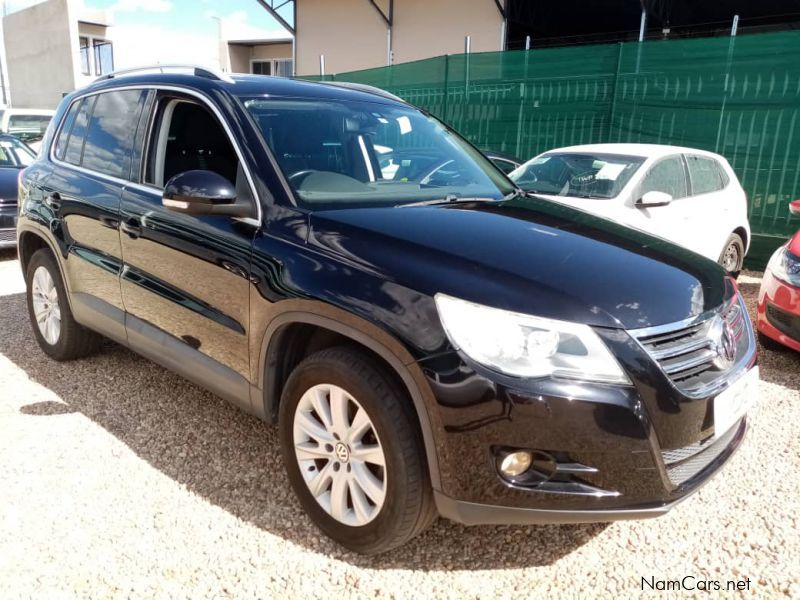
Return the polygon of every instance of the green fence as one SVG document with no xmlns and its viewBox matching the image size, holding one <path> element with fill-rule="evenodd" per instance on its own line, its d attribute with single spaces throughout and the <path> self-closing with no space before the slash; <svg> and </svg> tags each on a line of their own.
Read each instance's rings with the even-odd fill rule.
<svg viewBox="0 0 800 600">
<path fill-rule="evenodd" d="M 325 78 L 373 85 L 394 93 L 442 118 L 480 147 L 528 158 L 545 150 L 564 145 L 601 142 L 642 142 L 682 145 L 715 151 L 727 157 L 748 193 L 753 241 L 748 264 L 762 268 L 772 250 L 800 225 L 800 219 L 790 217 L 786 203 L 800 197 L 800 132 L 796 133 L 800 108 L 800 31 L 770 34 L 561 48 L 445 56 L 395 66 L 340 74 Z"/>
</svg>

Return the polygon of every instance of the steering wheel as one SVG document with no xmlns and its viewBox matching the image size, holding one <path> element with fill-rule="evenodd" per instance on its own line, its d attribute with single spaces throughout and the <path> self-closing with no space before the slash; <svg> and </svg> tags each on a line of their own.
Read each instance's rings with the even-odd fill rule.
<svg viewBox="0 0 800 600">
<path fill-rule="evenodd" d="M 317 170 L 311 169 L 306 169 L 294 173 L 288 177 L 288 181 L 296 186 L 300 184 L 304 179 L 316 171 Z"/>
</svg>

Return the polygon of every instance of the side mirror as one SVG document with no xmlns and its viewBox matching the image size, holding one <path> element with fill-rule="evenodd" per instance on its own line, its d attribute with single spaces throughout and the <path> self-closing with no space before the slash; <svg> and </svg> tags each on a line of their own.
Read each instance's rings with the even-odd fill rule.
<svg viewBox="0 0 800 600">
<path fill-rule="evenodd" d="M 796 215 L 800 215 L 800 200 L 796 200 L 789 203 L 789 210 L 791 214 Z"/>
<path fill-rule="evenodd" d="M 646 193 L 636 202 L 636 206 L 644 208 L 651 207 L 665 206 L 671 203 L 673 199 L 672 195 L 664 192 L 656 191 L 651 191 Z"/>
<path fill-rule="evenodd" d="M 238 217 L 244 217 L 251 216 L 251 207 L 247 204 L 237 204 L 236 191 L 234 185 L 225 178 L 215 172 L 200 170 L 193 170 L 181 173 L 171 178 L 166 184 L 162 197 L 162 205 L 173 211 L 193 215 L 222 215 Z"/>
</svg>

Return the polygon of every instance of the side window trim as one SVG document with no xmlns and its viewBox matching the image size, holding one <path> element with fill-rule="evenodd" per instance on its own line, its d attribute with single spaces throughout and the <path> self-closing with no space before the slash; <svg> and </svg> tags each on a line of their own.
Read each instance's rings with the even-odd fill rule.
<svg viewBox="0 0 800 600">
<path fill-rule="evenodd" d="M 249 166 L 244 159 L 244 155 L 229 126 L 223 115 L 207 96 L 199 92 L 186 88 L 175 86 L 147 84 L 136 84 L 111 88 L 116 91 L 129 90 L 151 90 L 185 95 L 197 101 L 204 107 L 209 110 L 221 125 L 233 147 L 240 165 L 245 175 L 257 214 L 257 218 L 237 218 L 236 220 L 260 227 L 263 223 L 263 210 L 259 194 Z M 141 176 L 138 177 L 139 181 L 125 180 L 104 174 L 95 172 L 76 165 L 59 160 L 54 154 L 55 144 L 51 143 L 48 150 L 48 156 L 51 162 L 94 175 L 129 186 L 135 187 L 144 191 L 159 193 L 158 190 L 141 182 Z M 77 102 L 95 97 L 99 94 L 109 90 L 90 91 L 76 98 L 72 102 Z M 59 128 L 63 125 L 64 118 L 62 118 Z M 277 163 L 273 163 L 273 167 L 277 170 Z"/>
</svg>

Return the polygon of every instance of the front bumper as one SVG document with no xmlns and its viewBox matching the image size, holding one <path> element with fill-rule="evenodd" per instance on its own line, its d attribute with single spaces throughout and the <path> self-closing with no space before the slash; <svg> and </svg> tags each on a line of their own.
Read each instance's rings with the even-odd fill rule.
<svg viewBox="0 0 800 600">
<path fill-rule="evenodd" d="M 647 352 L 626 333 L 609 331 L 601 334 L 635 385 L 617 386 L 549 379 L 524 381 L 489 372 L 455 352 L 420 361 L 437 404 L 445 434 L 439 445 L 441 489 L 436 490 L 437 507 L 442 515 L 465 524 L 502 523 L 590 522 L 654 517 L 664 513 L 699 488 L 719 470 L 741 444 L 746 430 L 745 417 L 715 438 L 714 403 L 718 390 L 710 397 L 688 397 L 681 393 Z M 563 474 L 558 468 L 545 485 L 519 485 L 502 477 L 496 465 L 497 448 L 525 449 L 546 454 L 565 467 Z M 755 341 L 747 318 L 748 349 L 735 373 L 731 373 L 728 386 L 756 365 Z"/>
<path fill-rule="evenodd" d="M 770 271 L 766 270 L 763 276 L 759 293 L 757 313 L 757 328 L 760 333 L 796 351 L 800 351 L 800 289 L 783 282 L 775 277 Z"/>
<path fill-rule="evenodd" d="M 16 247 L 17 243 L 16 234 L 16 226 L 17 214 L 16 205 L 6 205 L 4 204 L 0 206 L 0 248 Z"/>
</svg>

